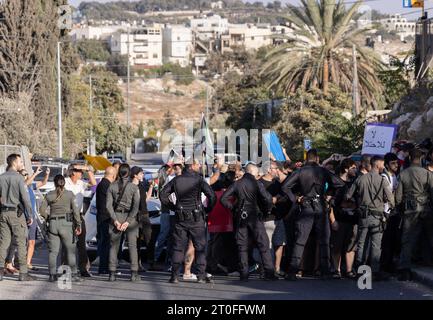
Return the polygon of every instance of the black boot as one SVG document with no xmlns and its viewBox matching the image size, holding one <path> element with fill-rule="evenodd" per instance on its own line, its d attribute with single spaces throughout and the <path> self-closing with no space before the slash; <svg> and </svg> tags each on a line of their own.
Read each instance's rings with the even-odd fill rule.
<svg viewBox="0 0 433 320">
<path fill-rule="evenodd" d="M 199 283 L 211 283 L 213 284 L 214 282 L 212 278 L 212 277 L 205 276 L 204 278 L 198 278 L 197 281 Z"/>
<path fill-rule="evenodd" d="M 297 279 L 296 273 L 290 272 L 286 274 L 285 279 L 285 280 L 290 281 L 296 281 Z"/>
<path fill-rule="evenodd" d="M 21 281 L 33 281 L 37 280 L 37 278 L 29 275 L 28 273 L 23 273 L 25 274 L 20 273 L 19 276 L 18 280 Z"/>
<path fill-rule="evenodd" d="M 50 274 L 49 277 L 48 281 L 51 282 L 56 282 L 58 279 L 57 275 Z"/>
<path fill-rule="evenodd" d="M 269 281 L 273 281 L 278 280 L 278 277 L 276 276 L 274 271 L 269 271 L 265 272 L 264 276 L 264 280 Z"/>
<path fill-rule="evenodd" d="M 0 270 L 0 281 L 2 281 L 3 280 L 4 270 L 2 267 Z"/>
<path fill-rule="evenodd" d="M 179 283 L 178 277 L 174 275 L 173 274 L 169 280 L 169 283 L 173 283 L 175 284 Z"/>
<path fill-rule="evenodd" d="M 247 282 L 249 277 L 249 274 L 247 273 L 241 273 L 240 276 L 240 281 L 245 282 Z"/>
<path fill-rule="evenodd" d="M 110 272 L 109 279 L 110 282 L 113 282 L 117 280 L 116 277 L 116 272 Z"/>
<path fill-rule="evenodd" d="M 131 281 L 133 282 L 137 282 L 141 281 L 141 278 L 137 271 L 132 271 L 131 276 Z"/>
</svg>

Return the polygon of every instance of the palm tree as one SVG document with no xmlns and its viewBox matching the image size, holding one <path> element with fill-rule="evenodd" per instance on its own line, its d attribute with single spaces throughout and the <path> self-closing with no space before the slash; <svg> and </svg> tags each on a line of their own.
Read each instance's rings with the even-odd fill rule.
<svg viewBox="0 0 433 320">
<path fill-rule="evenodd" d="M 293 30 L 292 34 L 287 35 L 288 42 L 280 45 L 268 52 L 265 63 L 261 69 L 261 73 L 270 88 L 275 89 L 278 93 L 288 94 L 298 89 L 321 88 L 324 94 L 328 93 L 329 84 L 333 83 L 345 93 L 352 92 L 353 66 L 353 58 L 352 49 L 354 45 L 357 52 L 359 91 L 363 103 L 369 106 L 377 107 L 377 99 L 383 89 L 377 73 L 382 69 L 383 65 L 379 58 L 371 49 L 360 46 L 354 39 L 365 34 L 368 29 L 359 29 L 352 19 L 364 0 L 359 0 L 347 10 L 343 0 L 300 0 L 302 7 L 288 6 L 289 14 L 286 18 L 291 23 Z"/>
</svg>

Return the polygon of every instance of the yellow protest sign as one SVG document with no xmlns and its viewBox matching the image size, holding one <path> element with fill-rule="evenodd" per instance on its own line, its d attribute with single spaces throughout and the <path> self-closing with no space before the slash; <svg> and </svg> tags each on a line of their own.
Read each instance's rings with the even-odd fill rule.
<svg viewBox="0 0 433 320">
<path fill-rule="evenodd" d="M 112 165 L 110 161 L 107 159 L 101 156 L 96 156 L 84 155 L 84 157 L 89 164 L 95 169 L 101 171 L 105 170 L 108 167 Z"/>
</svg>

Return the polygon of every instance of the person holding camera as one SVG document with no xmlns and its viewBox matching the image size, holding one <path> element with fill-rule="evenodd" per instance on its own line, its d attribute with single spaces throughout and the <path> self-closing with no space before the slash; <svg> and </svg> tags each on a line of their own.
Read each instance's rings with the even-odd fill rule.
<svg viewBox="0 0 433 320">
<path fill-rule="evenodd" d="M 161 203 L 170 209 L 175 212 L 175 222 L 173 230 L 172 274 L 169 283 L 178 283 L 179 271 L 181 265 L 184 261 L 185 253 L 189 238 L 191 239 L 195 250 L 195 259 L 198 273 L 197 278 L 197 282 L 201 283 L 213 281 L 206 275 L 206 255 L 205 251 L 206 245 L 206 214 L 212 210 L 216 202 L 216 197 L 215 193 L 210 186 L 199 173 L 201 165 L 194 159 L 192 164 L 186 164 L 183 174 L 175 177 L 161 190 L 160 195 Z M 208 200 L 207 208 L 203 208 L 201 198 L 203 192 Z M 174 193 L 176 197 L 176 202 L 175 204 L 170 201 L 170 195 Z"/>
<path fill-rule="evenodd" d="M 70 166 L 69 171 L 69 176 L 65 180 L 65 190 L 69 190 L 75 195 L 75 199 L 77 207 L 81 215 L 81 232 L 78 238 L 77 244 L 78 254 L 79 267 L 80 273 L 82 277 L 91 277 L 91 274 L 89 272 L 90 268 L 90 264 L 87 253 L 86 246 L 86 230 L 84 218 L 83 205 L 85 194 L 88 188 L 96 185 L 97 183 L 95 178 L 93 172 L 89 166 L 83 165 L 79 165 L 75 164 Z M 88 179 L 88 183 L 83 180 L 83 173 L 87 173 Z"/>
<path fill-rule="evenodd" d="M 409 155 L 411 166 L 400 173 L 400 182 L 396 191 L 396 202 L 397 206 L 401 207 L 403 212 L 402 235 L 402 245 L 399 266 L 399 281 L 406 281 L 412 279 L 411 269 L 411 263 L 412 253 L 417 239 L 423 229 L 427 229 L 426 236 L 427 234 L 430 246 L 433 247 L 433 212 L 432 208 L 433 192 L 433 174 L 421 167 L 422 152 L 417 149 L 412 149 Z"/>
<path fill-rule="evenodd" d="M 139 266 L 138 261 L 137 241 L 139 234 L 139 225 L 137 217 L 140 203 L 140 194 L 138 186 L 130 181 L 131 170 L 129 164 L 121 164 L 119 168 L 117 181 L 111 184 L 107 193 L 107 202 L 106 206 L 107 210 L 110 215 L 112 224 L 109 229 L 110 242 L 109 265 L 109 273 L 110 271 L 109 281 L 116 281 L 116 273 L 119 247 L 121 244 L 122 233 L 125 232 L 128 243 L 129 253 L 131 265 L 131 281 L 136 282 L 140 281 L 141 279 L 138 273 Z"/>
<path fill-rule="evenodd" d="M 57 259 L 60 249 L 60 245 L 65 248 L 67 264 L 71 269 L 72 281 L 80 283 L 81 279 L 77 274 L 75 237 L 80 235 L 81 231 L 81 217 L 75 202 L 75 196 L 71 191 L 65 190 L 65 178 L 61 175 L 57 175 L 54 179 L 54 183 L 56 189 L 50 192 L 45 196 L 40 208 L 40 215 L 47 221 L 48 227 L 49 271 L 49 281 L 53 282 L 57 281 Z M 48 206 L 50 208 L 49 215 L 47 213 Z"/>
<path fill-rule="evenodd" d="M 233 212 L 234 218 L 235 237 L 238 248 L 240 267 L 240 281 L 247 281 L 249 276 L 248 253 L 248 241 L 250 236 L 255 240 L 260 253 L 265 273 L 264 280 L 276 280 L 275 271 L 270 248 L 270 241 L 266 232 L 263 220 L 263 216 L 268 214 L 272 210 L 273 203 L 271 194 L 267 191 L 262 183 L 256 180 L 260 173 L 256 164 L 251 163 L 246 166 L 246 173 L 226 190 L 220 201 L 223 206 Z M 237 204 L 233 204 L 232 198 L 235 198 Z"/>
<path fill-rule="evenodd" d="M 50 172 L 50 168 L 48 167 L 46 168 L 43 180 L 34 182 L 34 180 L 37 176 L 43 172 L 42 167 L 38 166 L 35 172 L 31 176 L 24 169 L 20 172 L 25 179 L 25 183 L 28 187 L 29 196 L 34 211 L 36 214 L 36 197 L 33 191 L 42 187 L 47 184 Z M 33 222 L 28 228 L 28 238 L 27 261 L 28 269 L 33 271 L 37 271 L 39 270 L 32 265 L 32 260 L 34 253 L 36 241 L 37 225 L 37 221 L 35 218 Z"/>
</svg>

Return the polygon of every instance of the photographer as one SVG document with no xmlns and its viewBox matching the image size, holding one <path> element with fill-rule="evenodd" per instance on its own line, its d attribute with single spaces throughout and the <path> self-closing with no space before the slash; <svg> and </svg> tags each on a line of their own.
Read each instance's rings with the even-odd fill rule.
<svg viewBox="0 0 433 320">
<path fill-rule="evenodd" d="M 77 243 L 79 262 L 79 269 L 82 277 L 91 277 L 91 274 L 89 273 L 90 267 L 89 259 L 88 259 L 85 240 L 86 238 L 86 229 L 82 211 L 83 207 L 84 195 L 86 191 L 89 187 L 95 186 L 97 183 L 93 173 L 93 171 L 91 171 L 91 167 L 83 165 L 71 165 L 69 168 L 69 176 L 65 180 L 65 190 L 71 191 L 74 194 L 77 207 L 81 215 L 81 233 L 79 236 Z M 89 182 L 83 181 L 83 173 L 86 172 L 88 176 Z"/>
<path fill-rule="evenodd" d="M 34 191 L 46 185 L 49 177 L 50 171 L 49 167 L 46 168 L 44 178 L 42 181 L 38 181 L 34 184 L 34 179 L 43 172 L 43 171 L 39 165 L 35 171 L 30 177 L 25 170 L 20 173 L 24 176 L 26 185 L 28 186 L 28 190 L 30 199 L 33 209 L 35 213 L 37 212 L 36 203 L 36 199 Z M 33 222 L 28 228 L 28 240 L 27 257 L 27 261 L 28 269 L 34 271 L 39 270 L 32 265 L 32 260 L 34 252 L 36 240 L 37 225 L 37 221 L 35 218 Z"/>
</svg>

